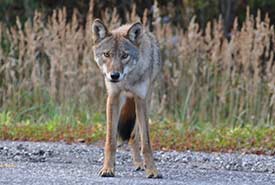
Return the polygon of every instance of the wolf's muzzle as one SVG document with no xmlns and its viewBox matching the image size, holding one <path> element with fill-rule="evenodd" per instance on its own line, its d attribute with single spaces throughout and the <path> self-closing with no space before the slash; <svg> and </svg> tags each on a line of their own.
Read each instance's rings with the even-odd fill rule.
<svg viewBox="0 0 275 185">
<path fill-rule="evenodd" d="M 118 82 L 120 77 L 120 73 L 118 72 L 113 72 L 110 74 L 111 80 L 111 82 Z"/>
</svg>

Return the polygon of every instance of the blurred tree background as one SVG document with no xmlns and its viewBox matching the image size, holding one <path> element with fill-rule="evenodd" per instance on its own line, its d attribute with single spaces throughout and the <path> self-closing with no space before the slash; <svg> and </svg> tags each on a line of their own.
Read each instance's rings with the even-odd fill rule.
<svg viewBox="0 0 275 185">
<path fill-rule="evenodd" d="M 275 139 L 274 131 L 275 127 L 275 34 L 274 30 L 275 18 L 275 0 L 118 0 L 92 0 L 90 5 L 90 0 L 0 0 L 0 139 L 43 140 L 65 140 L 70 141 L 84 138 L 85 142 L 103 138 L 106 118 L 104 111 L 106 96 L 103 78 L 93 61 L 91 25 L 92 17 L 103 18 L 109 28 L 141 16 L 143 21 L 151 23 L 154 32 L 160 42 L 161 54 L 164 65 L 162 83 L 156 88 L 156 92 L 152 98 L 152 122 L 163 124 L 153 124 L 153 140 L 161 147 L 176 149 L 194 149 L 211 151 L 250 148 L 252 152 L 261 152 L 274 151 Z M 160 135 L 164 135 L 164 139 L 160 141 Z M 236 16 L 239 22 L 234 22 Z M 233 22 L 235 26 L 231 32 Z M 270 18 L 265 18 L 267 13 Z"/>
<path fill-rule="evenodd" d="M 157 0 L 160 9 L 160 13 L 163 23 L 171 23 L 179 27 L 185 28 L 188 24 L 192 16 L 196 16 L 201 27 L 205 27 L 208 20 L 216 19 L 221 15 L 224 21 L 224 30 L 226 35 L 228 35 L 232 26 L 234 18 L 238 16 L 240 21 L 244 21 L 247 6 L 249 6 L 252 14 L 256 14 L 257 10 L 261 10 L 263 17 L 267 12 L 269 15 L 273 25 L 275 22 L 275 0 Z M 14 25 L 17 16 L 23 21 L 34 15 L 34 11 L 37 10 L 43 12 L 45 16 L 45 20 L 49 15 L 51 15 L 53 9 L 65 7 L 67 8 L 68 18 L 70 19 L 74 9 L 78 10 L 79 14 L 79 18 L 81 22 L 85 23 L 85 18 L 88 10 L 89 0 L 10 0 L 0 0 L 0 21 L 8 25 Z M 96 17 L 103 17 L 102 10 L 107 10 L 112 11 L 114 7 L 115 7 L 123 22 L 125 22 L 125 18 L 135 3 L 136 7 L 136 12 L 141 18 L 146 8 L 148 11 L 148 19 L 152 20 L 152 7 L 155 0 L 95 0 L 94 15 Z"/>
</svg>

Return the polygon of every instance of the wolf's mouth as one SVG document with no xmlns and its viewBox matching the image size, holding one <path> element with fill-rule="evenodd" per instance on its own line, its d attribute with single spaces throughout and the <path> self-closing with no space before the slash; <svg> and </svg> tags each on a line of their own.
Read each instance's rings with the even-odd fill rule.
<svg viewBox="0 0 275 185">
<path fill-rule="evenodd" d="M 110 79 L 112 80 L 108 80 L 113 83 L 117 83 L 121 81 L 120 80 L 116 80 Z"/>
</svg>

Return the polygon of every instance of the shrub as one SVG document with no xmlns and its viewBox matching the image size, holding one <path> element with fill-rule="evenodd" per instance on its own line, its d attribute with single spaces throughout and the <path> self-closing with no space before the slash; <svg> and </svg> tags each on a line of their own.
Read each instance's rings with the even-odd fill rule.
<svg viewBox="0 0 275 185">
<path fill-rule="evenodd" d="M 259 12 L 256 18 L 251 16 L 248 9 L 246 21 L 240 26 L 236 18 L 231 34 L 230 40 L 224 37 L 221 19 L 209 22 L 205 30 L 201 30 L 193 17 L 186 31 L 182 31 L 170 25 L 161 23 L 158 8 L 154 5 L 153 31 L 160 41 L 162 59 L 165 64 L 162 77 L 153 96 L 152 106 L 153 112 L 166 116 L 171 116 L 175 119 L 190 124 L 195 124 L 199 122 L 209 122 L 213 124 L 251 124 L 273 123 L 275 115 L 274 105 L 275 97 L 274 40 L 274 28 L 267 15 L 263 21 Z M 27 109 L 33 110 L 37 107 L 46 105 L 50 102 L 65 109 L 64 110 L 73 108 L 73 112 L 90 111 L 100 112 L 104 110 L 105 92 L 103 78 L 93 60 L 91 32 L 93 5 L 91 0 L 86 26 L 79 24 L 76 10 L 71 21 L 67 20 L 66 8 L 55 10 L 49 20 L 44 20 L 42 13 L 36 12 L 34 17 L 22 24 L 18 19 L 15 27 L 0 26 L 0 36 L 1 40 L 0 55 L 0 106 L 2 110 L 18 112 Z M 104 12 L 104 21 L 112 28 L 121 25 L 115 10 L 111 12 Z M 128 22 L 138 20 L 134 7 L 132 13 L 128 15 Z M 143 18 L 143 24 L 147 26 L 146 12 Z M 27 111 L 22 114 L 31 114 Z M 40 112 L 39 117 L 44 113 Z"/>
</svg>

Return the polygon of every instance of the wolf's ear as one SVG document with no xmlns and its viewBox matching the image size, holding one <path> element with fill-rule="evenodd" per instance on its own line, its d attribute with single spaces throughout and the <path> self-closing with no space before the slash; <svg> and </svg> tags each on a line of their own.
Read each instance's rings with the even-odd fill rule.
<svg viewBox="0 0 275 185">
<path fill-rule="evenodd" d="M 140 42 L 140 40 L 142 36 L 143 31 L 143 27 L 141 23 L 139 22 L 138 22 L 134 24 L 129 28 L 127 35 L 130 41 L 131 41 L 136 44 L 139 44 Z"/>
<path fill-rule="evenodd" d="M 95 19 L 92 25 L 93 39 L 95 43 L 97 43 L 106 37 L 109 33 L 106 27 L 103 22 L 99 19 Z"/>
</svg>

